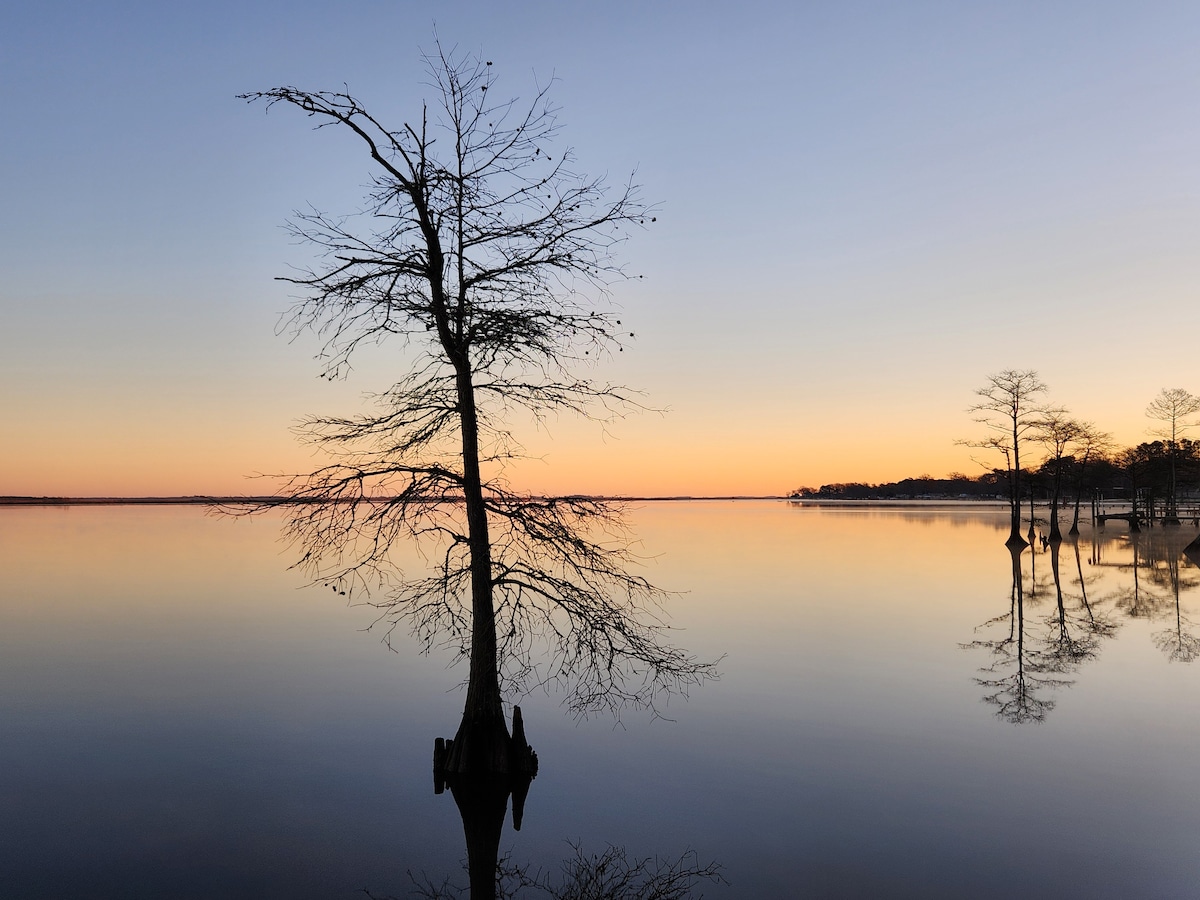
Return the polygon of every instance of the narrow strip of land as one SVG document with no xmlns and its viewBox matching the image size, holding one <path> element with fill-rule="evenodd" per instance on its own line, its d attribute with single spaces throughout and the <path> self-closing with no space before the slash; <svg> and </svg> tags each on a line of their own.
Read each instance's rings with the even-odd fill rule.
<svg viewBox="0 0 1200 900">
<path fill-rule="evenodd" d="M 303 501 L 292 499 L 285 500 L 272 496 L 223 496 L 189 495 L 173 497 L 56 497 L 0 496 L 0 506 L 57 506 L 98 505 L 273 505 L 304 502 L 324 502 L 319 500 Z M 578 495 L 568 495 L 565 499 L 576 496 L 580 499 L 647 502 L 759 500 L 781 500 L 789 498 L 779 495 L 725 495 L 721 496 L 679 495 L 670 496 Z M 378 497 L 377 501 L 384 502 L 394 498 Z"/>
</svg>

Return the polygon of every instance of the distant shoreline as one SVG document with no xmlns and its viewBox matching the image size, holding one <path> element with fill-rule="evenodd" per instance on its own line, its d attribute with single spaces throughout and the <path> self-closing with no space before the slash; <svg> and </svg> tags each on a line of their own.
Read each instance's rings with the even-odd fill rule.
<svg viewBox="0 0 1200 900">
<path fill-rule="evenodd" d="M 281 505 L 285 502 L 274 496 L 213 496 L 191 495 L 172 497 L 56 497 L 0 496 L 0 506 L 106 506 L 129 505 L 187 505 L 210 506 L 243 505 Z M 739 495 L 705 496 L 678 495 L 672 496 L 628 496 L 568 495 L 578 499 L 635 502 L 723 501 L 748 500 L 784 500 L 795 499 L 780 495 Z"/>
</svg>

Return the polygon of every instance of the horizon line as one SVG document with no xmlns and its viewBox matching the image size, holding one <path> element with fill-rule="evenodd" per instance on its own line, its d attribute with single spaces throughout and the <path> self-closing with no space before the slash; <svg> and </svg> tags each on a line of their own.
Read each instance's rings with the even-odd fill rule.
<svg viewBox="0 0 1200 900">
<path fill-rule="evenodd" d="M 315 503 L 330 502 L 317 499 L 295 501 L 271 495 L 261 496 L 231 495 L 122 496 L 92 496 L 88 497 L 0 495 L 0 506 L 130 505 L 285 505 L 298 503 Z M 779 500 L 796 499 L 785 495 L 634 495 L 531 494 L 527 496 L 536 499 L 566 499 L 645 502 L 652 501 L 730 500 Z M 381 501 L 392 499 L 388 497 L 360 498 L 364 501 L 376 500 Z M 354 502 L 345 500 L 332 502 Z"/>
</svg>

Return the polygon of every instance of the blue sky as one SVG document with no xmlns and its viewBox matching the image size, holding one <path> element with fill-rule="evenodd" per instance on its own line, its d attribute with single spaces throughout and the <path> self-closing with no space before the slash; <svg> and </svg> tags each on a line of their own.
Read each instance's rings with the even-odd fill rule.
<svg viewBox="0 0 1200 900">
<path fill-rule="evenodd" d="M 563 422 L 526 437 L 539 461 L 513 474 L 534 489 L 763 493 L 836 480 L 878 480 L 976 467 L 953 439 L 972 433 L 964 408 L 990 371 L 1036 367 L 1058 401 L 1131 443 L 1145 438 L 1144 407 L 1162 387 L 1200 388 L 1194 350 L 1200 231 L 1200 8 L 1194 4 L 1040 4 L 326 3 L 52 3 L 11 5 L 0 13 L 0 84 L 7 118 L 0 132 L 0 311 L 0 430 L 0 493 L 189 493 L 258 490 L 245 474 L 309 468 L 287 427 L 305 413 L 354 411 L 362 392 L 387 387 L 402 350 L 384 347 L 339 385 L 318 380 L 312 339 L 275 336 L 289 291 L 272 278 L 309 257 L 280 227 L 293 208 L 356 211 L 369 168 L 354 141 L 283 110 L 244 105 L 234 95 L 287 83 L 310 89 L 348 88 L 385 120 L 399 122 L 419 111 L 425 77 L 420 52 L 434 37 L 494 60 L 501 92 L 524 97 L 552 77 L 567 143 L 585 170 L 621 181 L 634 169 L 646 197 L 661 204 L 657 222 L 621 253 L 630 271 L 645 276 L 613 290 L 639 339 L 599 374 L 645 389 L 649 403 L 671 411 L 624 422 L 607 438 L 592 425 Z"/>
</svg>

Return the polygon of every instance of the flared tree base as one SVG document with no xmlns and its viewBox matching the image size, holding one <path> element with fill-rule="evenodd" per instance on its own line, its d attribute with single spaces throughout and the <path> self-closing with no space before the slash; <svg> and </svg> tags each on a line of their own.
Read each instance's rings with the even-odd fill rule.
<svg viewBox="0 0 1200 900">
<path fill-rule="evenodd" d="M 538 767 L 537 755 L 527 743 L 520 708 L 514 707 L 511 737 L 502 718 L 497 722 L 469 722 L 465 718 L 454 740 L 435 739 L 434 772 L 435 793 L 441 794 L 449 787 L 462 818 L 467 847 L 470 896 L 473 900 L 495 899 L 498 856 L 508 799 L 512 797 L 513 830 L 520 831 L 527 794 Z"/>
</svg>

